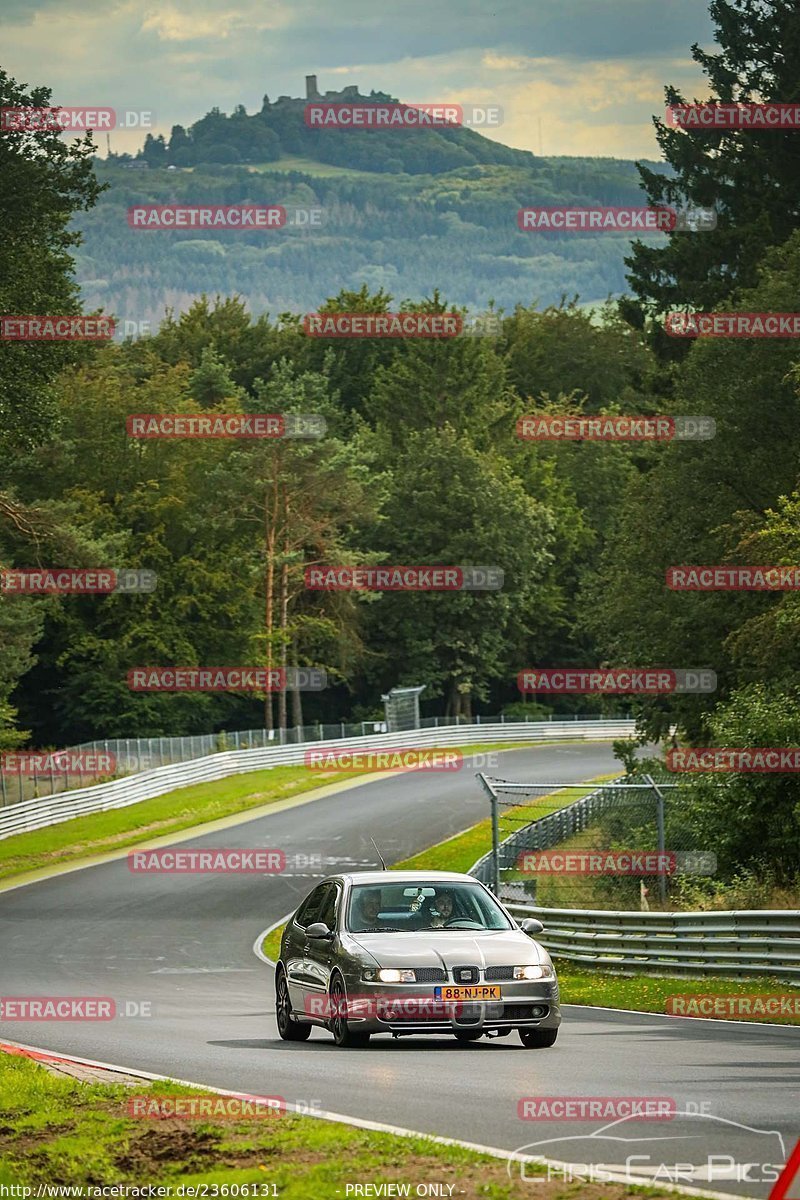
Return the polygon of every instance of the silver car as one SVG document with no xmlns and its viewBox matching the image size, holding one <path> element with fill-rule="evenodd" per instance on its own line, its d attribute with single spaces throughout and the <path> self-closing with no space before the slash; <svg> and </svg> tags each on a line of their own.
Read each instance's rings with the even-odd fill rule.
<svg viewBox="0 0 800 1200">
<path fill-rule="evenodd" d="M 372 1034 L 453 1034 L 460 1042 L 505 1035 L 516 1029 L 525 1048 L 548 1048 L 555 1043 L 560 1022 L 558 981 L 548 952 L 530 936 L 543 930 L 541 922 L 529 918 L 518 924 L 485 886 L 469 875 L 448 872 L 384 871 L 335 875 L 324 880 L 308 895 L 285 927 L 276 972 L 276 1009 L 279 1034 L 286 1041 L 304 1041 L 314 1025 L 329 1029 L 339 1046 L 366 1046 Z"/>
</svg>

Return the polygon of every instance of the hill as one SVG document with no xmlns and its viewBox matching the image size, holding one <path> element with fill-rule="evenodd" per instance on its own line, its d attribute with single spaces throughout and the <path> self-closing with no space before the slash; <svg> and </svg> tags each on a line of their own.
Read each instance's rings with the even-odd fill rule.
<svg viewBox="0 0 800 1200">
<path fill-rule="evenodd" d="M 490 299 L 508 312 L 517 302 L 549 304 L 577 293 L 584 302 L 599 302 L 625 289 L 623 258 L 630 242 L 620 234 L 519 232 L 516 211 L 526 205 L 624 205 L 644 203 L 634 162 L 605 158 L 540 157 L 504 146 L 468 129 L 357 131 L 308 129 L 303 118 L 306 100 L 281 96 L 273 105 L 266 97 L 261 112 L 249 116 L 242 107 L 229 116 L 214 109 L 188 129 L 175 125 L 169 140 L 148 138 L 139 155 L 95 160 L 98 178 L 109 185 L 95 209 L 77 219 L 85 241 L 75 260 L 85 305 L 114 313 L 122 320 L 158 324 L 167 305 L 182 311 L 202 292 L 242 295 L 253 312 L 311 311 L 343 288 L 382 287 L 398 299 L 421 299 L 440 287 L 448 301 L 483 311 Z M 281 204 L 290 209 L 321 210 L 318 225 L 295 225 L 272 231 L 154 231 L 129 228 L 125 211 L 133 205 L 178 203 Z M 393 99 L 379 92 L 363 98 L 354 88 L 324 97 L 375 102 Z"/>
</svg>

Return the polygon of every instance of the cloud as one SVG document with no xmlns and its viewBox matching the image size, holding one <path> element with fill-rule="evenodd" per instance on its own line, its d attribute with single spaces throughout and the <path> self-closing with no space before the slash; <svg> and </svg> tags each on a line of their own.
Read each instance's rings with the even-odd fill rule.
<svg viewBox="0 0 800 1200">
<path fill-rule="evenodd" d="M 658 6 L 649 0 L 492 0 L 404 0 L 403 5 L 378 5 L 368 0 L 226 0 L 223 11 L 210 0 L 169 0 L 160 8 L 151 0 L 87 0 L 4 0 L 6 68 L 16 79 L 51 85 L 56 102 L 151 108 L 156 112 L 159 132 L 168 133 L 173 123 L 190 124 L 214 105 L 228 111 L 241 102 L 251 112 L 260 108 L 263 93 L 303 95 L 305 74 L 316 73 L 321 91 L 346 84 L 390 92 L 408 101 L 440 100 L 501 104 L 507 121 L 493 136 L 516 146 L 536 150 L 541 117 L 547 153 L 657 154 L 650 117 L 663 106 L 663 83 L 671 82 L 690 91 L 705 90 L 688 54 L 691 42 L 709 43 L 709 20 L 699 0 L 673 0 Z"/>
<path fill-rule="evenodd" d="M 224 11 L 211 7 L 204 11 L 200 4 L 188 0 L 180 6 L 174 4 L 146 11 L 141 28 L 144 33 L 155 33 L 161 41 L 183 41 L 228 38 L 234 33 L 249 35 L 266 30 L 276 30 L 290 21 L 289 13 L 274 0 L 271 5 L 262 3 L 231 8 Z"/>
</svg>

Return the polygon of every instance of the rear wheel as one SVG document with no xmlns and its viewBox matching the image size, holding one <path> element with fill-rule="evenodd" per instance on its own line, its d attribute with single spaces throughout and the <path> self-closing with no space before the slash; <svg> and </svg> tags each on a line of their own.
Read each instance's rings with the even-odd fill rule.
<svg viewBox="0 0 800 1200">
<path fill-rule="evenodd" d="M 523 1047 L 528 1048 L 546 1048 L 551 1047 L 555 1044 L 558 1033 L 558 1029 L 534 1029 L 520 1028 L 518 1031 Z"/>
<path fill-rule="evenodd" d="M 276 979 L 276 1016 L 279 1035 L 282 1040 L 293 1041 L 306 1041 L 311 1033 L 311 1025 L 294 1020 L 291 1013 L 291 1004 L 286 977 L 284 970 L 279 968 Z"/>
<path fill-rule="evenodd" d="M 354 1048 L 366 1046 L 370 1041 L 370 1032 L 353 1032 L 350 1028 L 345 1014 L 346 1010 L 346 992 L 343 980 L 337 974 L 331 982 L 330 989 L 331 1011 L 330 1028 L 337 1046 Z"/>
<path fill-rule="evenodd" d="M 482 1035 L 482 1033 L 477 1031 L 463 1030 L 457 1030 L 453 1032 L 456 1040 L 462 1043 L 469 1043 L 478 1040 Z"/>
</svg>

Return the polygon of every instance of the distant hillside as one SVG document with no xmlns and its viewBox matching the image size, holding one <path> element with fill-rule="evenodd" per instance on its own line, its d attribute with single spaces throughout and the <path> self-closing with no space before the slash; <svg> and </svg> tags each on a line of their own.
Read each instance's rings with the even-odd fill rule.
<svg viewBox="0 0 800 1200">
<path fill-rule="evenodd" d="M 469 130 L 358 132 L 307 129 L 303 116 L 306 101 L 283 96 L 252 117 L 240 108 L 229 117 L 215 110 L 186 130 L 176 125 L 168 142 L 150 138 L 137 159 L 119 155 L 95 162 L 99 178 L 110 185 L 95 209 L 77 219 L 85 239 L 75 261 L 85 303 L 127 320 L 159 323 L 167 306 L 183 310 L 202 292 L 243 295 L 253 312 L 311 311 L 343 288 L 382 287 L 398 299 L 422 299 L 438 287 L 447 300 L 480 312 L 491 299 L 508 312 L 519 302 L 556 303 L 564 293 L 594 303 L 625 290 L 623 258 L 630 244 L 622 234 L 521 233 L 517 226 L 517 209 L 527 205 L 620 205 L 645 203 L 634 164 L 623 159 L 543 158 L 505 147 Z M 133 205 L 174 203 L 271 204 L 322 210 L 322 225 L 266 231 L 158 231 L 129 229 L 125 211 Z M 328 93 L 325 98 L 357 98 L 351 93 Z M 361 100 L 392 100 L 380 92 Z"/>
<path fill-rule="evenodd" d="M 273 103 L 265 95 L 260 112 L 250 115 L 239 105 L 230 116 L 215 108 L 190 127 L 174 126 L 169 139 L 148 137 L 138 158 L 155 167 L 272 162 L 290 154 L 338 166 L 353 167 L 370 173 L 409 174 L 438 174 L 475 165 L 527 166 L 535 160 L 531 152 L 512 149 L 490 140 L 467 128 L 345 130 L 309 128 L 305 120 L 305 108 L 311 99 L 366 105 L 401 102 L 387 93 L 373 91 L 363 96 L 355 86 L 319 95 L 314 76 L 308 77 L 306 99 L 281 96 Z"/>
</svg>

